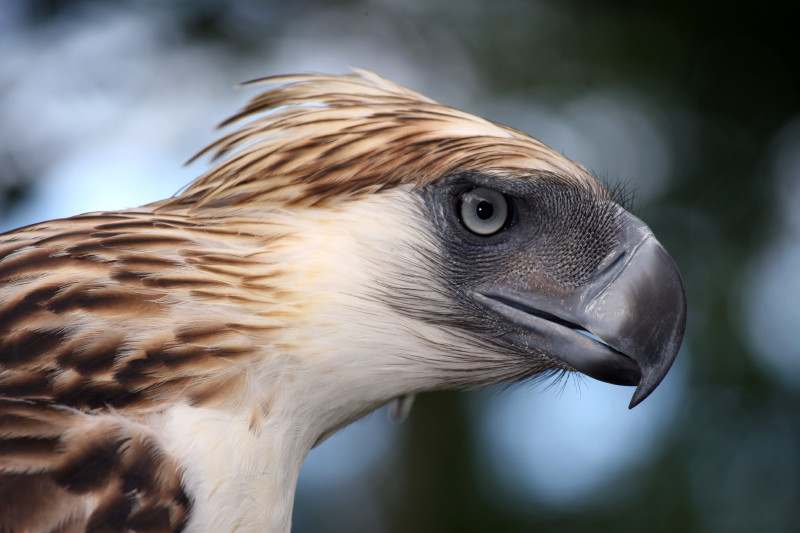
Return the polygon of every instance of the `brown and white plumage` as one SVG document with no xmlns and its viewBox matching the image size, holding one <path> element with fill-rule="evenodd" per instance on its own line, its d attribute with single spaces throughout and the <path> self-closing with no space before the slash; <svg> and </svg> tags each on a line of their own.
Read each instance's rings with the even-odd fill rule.
<svg viewBox="0 0 800 533">
<path fill-rule="evenodd" d="M 94 213 L 34 225 L 0 236 L 0 494 L 13 498 L 0 508 L 0 530 L 23 531 L 287 531 L 296 477 L 305 454 L 330 433 L 390 400 L 430 389 L 479 386 L 556 371 L 581 370 L 604 380 L 640 385 L 637 403 L 659 383 L 677 351 L 685 317 L 684 297 L 658 294 L 671 309 L 650 336 L 669 345 L 653 354 L 653 340 L 641 357 L 625 340 L 642 341 L 642 333 L 626 321 L 623 333 L 595 331 L 615 349 L 565 331 L 571 319 L 548 307 L 555 296 L 563 303 L 598 283 L 632 293 L 605 273 L 651 265 L 662 275 L 662 259 L 641 261 L 642 249 L 662 250 L 645 226 L 622 210 L 586 170 L 526 135 L 439 104 L 367 71 L 346 76 L 302 75 L 256 80 L 279 85 L 261 94 L 229 121 L 252 120 L 205 149 L 220 162 L 175 197 L 127 211 Z M 499 233 L 485 238 L 465 233 L 456 213 L 464 193 L 475 188 L 495 188 L 514 200 L 517 216 Z M 522 294 L 549 298 L 537 312 L 518 300 Z M 524 321 L 542 319 L 557 330 L 555 340 Z M 529 219 L 537 221 L 534 233 L 522 234 Z M 593 356 L 589 363 L 580 358 L 585 343 Z M 676 274 L 665 274 L 672 289 Z M 30 501 L 48 501 L 45 509 Z"/>
<path fill-rule="evenodd" d="M 116 530 L 122 516 L 129 531 L 172 531 L 185 522 L 191 504 L 175 473 L 179 468 L 177 462 L 159 450 L 158 436 L 146 425 L 122 416 L 95 416 L 54 404 L 0 399 L 2 476 L 0 483 L 2 532 L 48 532 L 71 533 Z"/>
</svg>

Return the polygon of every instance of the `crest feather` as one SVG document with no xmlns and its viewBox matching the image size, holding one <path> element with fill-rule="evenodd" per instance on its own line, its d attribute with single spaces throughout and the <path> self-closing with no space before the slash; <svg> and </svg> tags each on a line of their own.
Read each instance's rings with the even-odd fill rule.
<svg viewBox="0 0 800 533">
<path fill-rule="evenodd" d="M 153 207 L 166 210 L 254 206 L 311 206 L 403 185 L 424 186 L 457 171 L 476 171 L 511 173 L 543 171 L 594 186 L 595 180 L 582 167 L 521 132 L 443 105 L 369 71 L 357 69 L 352 74 L 339 76 L 321 74 L 289 75 L 261 78 L 245 84 L 280 84 L 256 96 L 241 110 L 220 125 L 225 126 L 248 119 L 252 119 L 205 148 L 189 161 L 209 153 L 216 164 L 176 197 L 157 203 Z"/>
</svg>

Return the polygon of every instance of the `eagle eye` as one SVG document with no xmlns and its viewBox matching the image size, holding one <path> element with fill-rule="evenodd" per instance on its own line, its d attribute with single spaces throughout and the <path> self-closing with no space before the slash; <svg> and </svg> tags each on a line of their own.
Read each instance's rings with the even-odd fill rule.
<svg viewBox="0 0 800 533">
<path fill-rule="evenodd" d="M 460 197 L 458 210 L 461 223 L 472 233 L 482 236 L 488 236 L 496 233 L 508 226 L 511 216 L 512 210 L 508 200 L 504 194 L 487 188 L 479 187 L 465 193 Z"/>
</svg>

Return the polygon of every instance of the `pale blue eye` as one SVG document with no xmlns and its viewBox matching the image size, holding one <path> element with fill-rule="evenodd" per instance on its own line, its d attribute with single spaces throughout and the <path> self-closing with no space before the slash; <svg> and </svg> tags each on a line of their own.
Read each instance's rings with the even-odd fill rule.
<svg viewBox="0 0 800 533">
<path fill-rule="evenodd" d="M 466 228 L 477 235 L 486 236 L 496 233 L 505 227 L 509 213 L 508 201 L 502 193 L 485 188 L 476 188 L 463 195 L 460 200 L 459 213 L 461 221 Z"/>
</svg>

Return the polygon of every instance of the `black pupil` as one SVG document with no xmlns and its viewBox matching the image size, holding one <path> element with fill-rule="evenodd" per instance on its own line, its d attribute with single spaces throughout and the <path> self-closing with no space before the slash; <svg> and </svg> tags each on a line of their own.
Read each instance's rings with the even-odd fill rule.
<svg viewBox="0 0 800 533">
<path fill-rule="evenodd" d="M 494 212 L 493 205 L 489 202 L 484 200 L 478 203 L 476 207 L 476 213 L 478 217 L 482 220 L 487 220 L 491 218 Z"/>
</svg>

